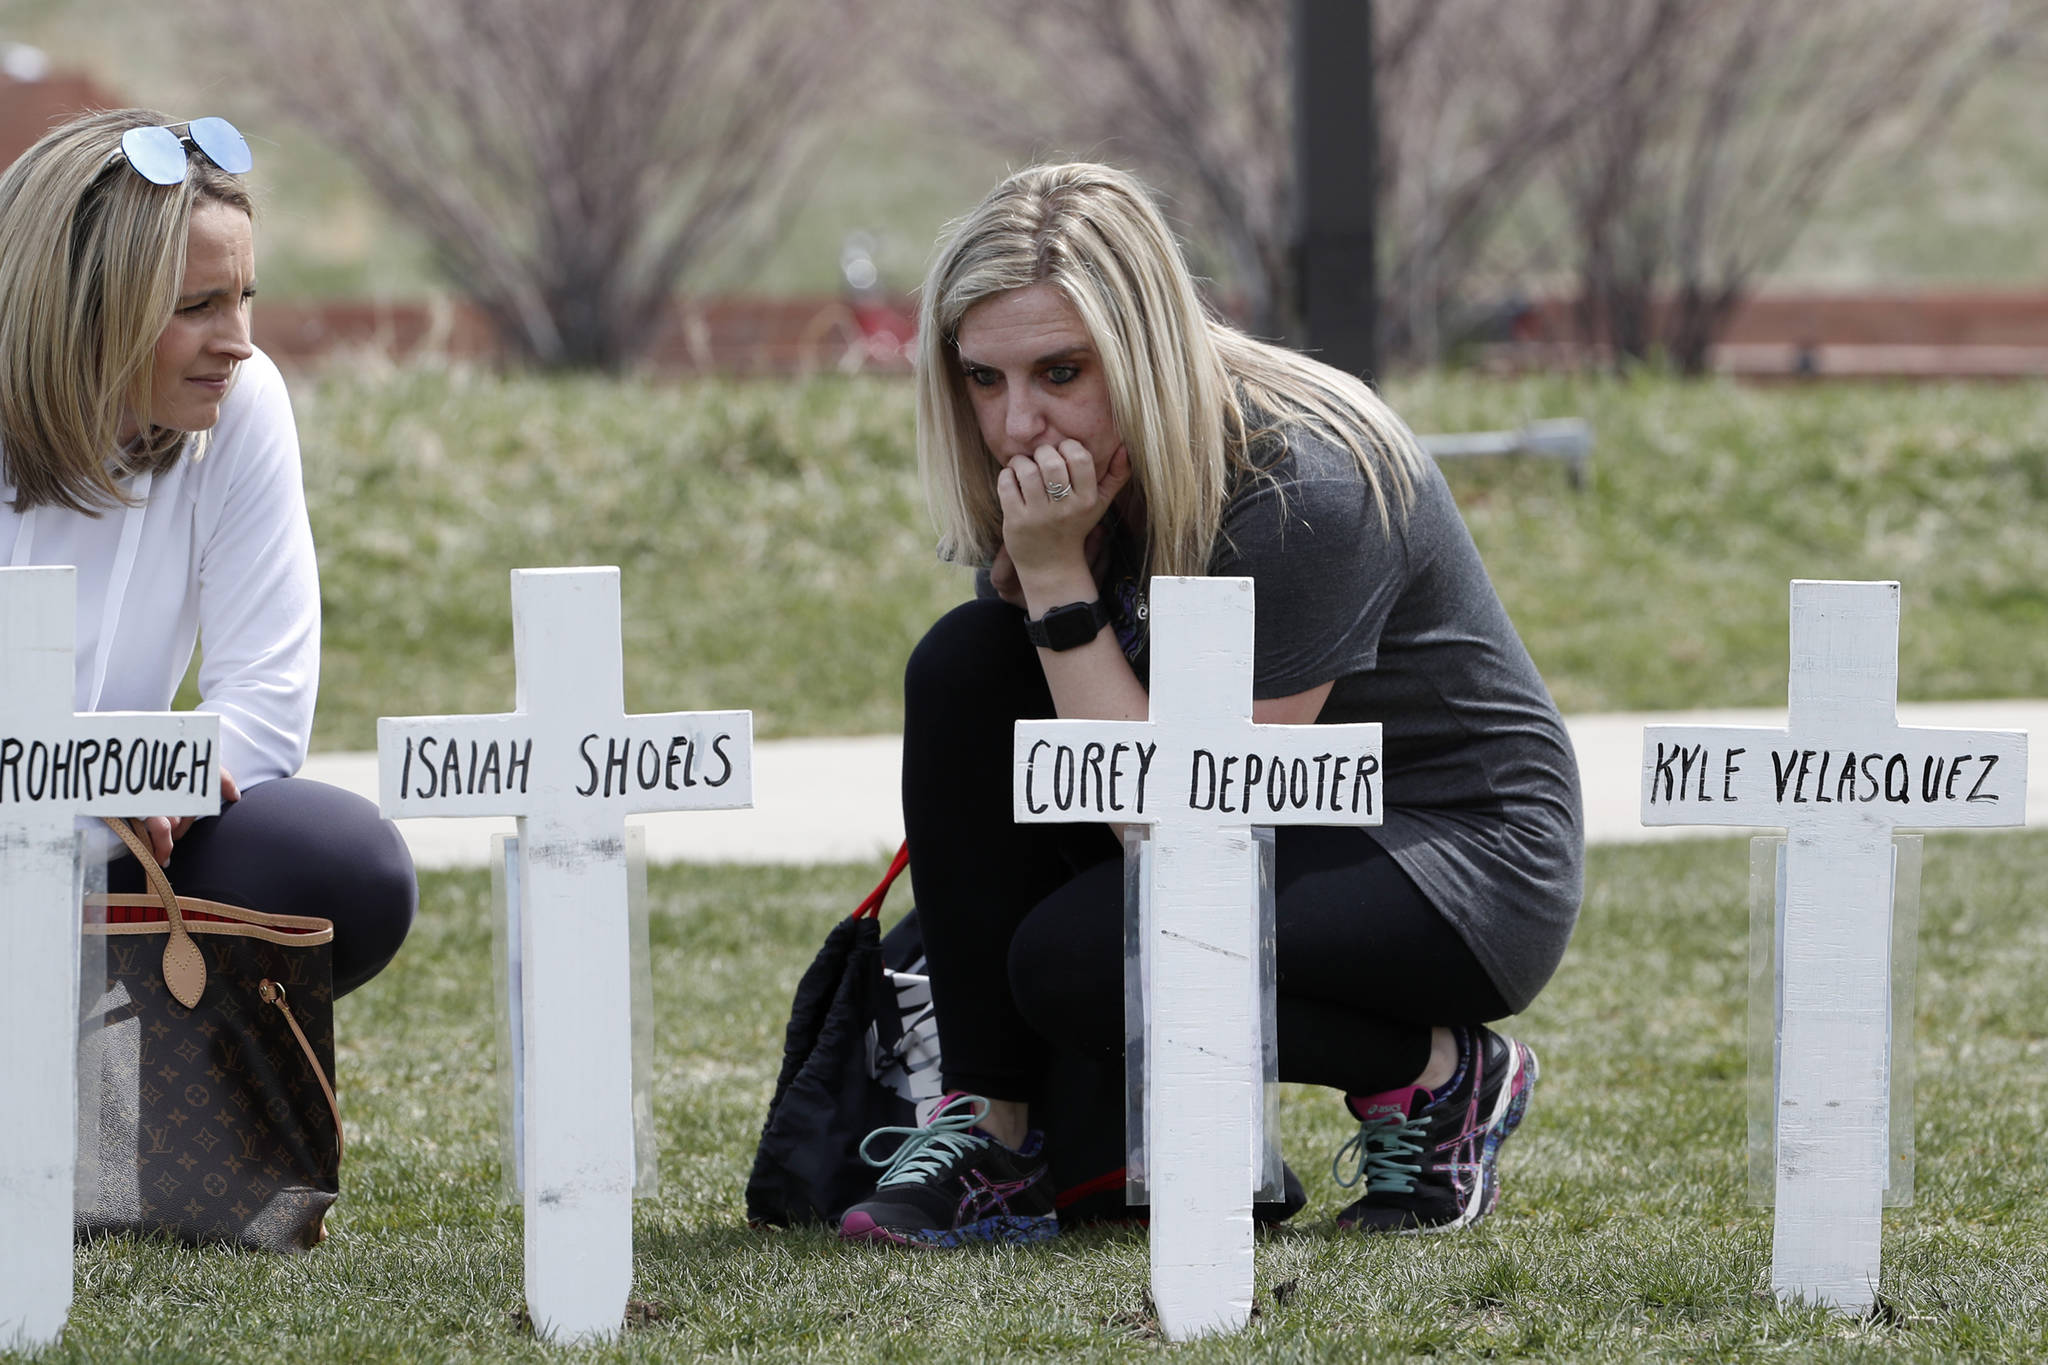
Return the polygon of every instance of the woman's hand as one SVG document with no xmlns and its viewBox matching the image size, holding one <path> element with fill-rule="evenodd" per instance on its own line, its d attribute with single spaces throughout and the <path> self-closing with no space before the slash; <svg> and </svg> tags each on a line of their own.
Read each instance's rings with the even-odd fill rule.
<svg viewBox="0 0 2048 1365">
<path fill-rule="evenodd" d="M 174 843 L 188 832 L 197 817 L 188 816 L 179 818 L 174 821 L 167 817 L 156 816 L 145 818 L 144 829 L 157 863 L 167 866 L 171 860 Z M 220 791 L 223 804 L 230 804 L 239 800 L 238 784 L 224 768 L 220 774 Z"/>
<path fill-rule="evenodd" d="M 997 491 L 1003 514 L 1003 545 L 990 574 L 999 594 L 1009 601 L 1029 600 L 1034 585 L 1061 583 L 1070 591 L 1081 578 L 1093 582 L 1103 542 L 1100 523 L 1117 495 L 1131 479 L 1127 449 L 1120 445 L 1099 471 L 1094 456 L 1077 441 L 1063 440 L 1056 446 L 1040 446 L 1032 456 L 1013 459 L 998 476 Z"/>
</svg>

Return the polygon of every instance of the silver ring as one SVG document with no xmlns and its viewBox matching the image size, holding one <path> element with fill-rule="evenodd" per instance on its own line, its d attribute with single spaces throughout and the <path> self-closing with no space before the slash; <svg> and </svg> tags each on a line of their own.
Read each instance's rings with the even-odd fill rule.
<svg viewBox="0 0 2048 1365">
<path fill-rule="evenodd" d="M 1070 484 L 1064 483 L 1054 483 L 1046 485 L 1046 490 L 1050 499 L 1056 501 L 1063 499 L 1071 494 L 1072 488 Z"/>
</svg>

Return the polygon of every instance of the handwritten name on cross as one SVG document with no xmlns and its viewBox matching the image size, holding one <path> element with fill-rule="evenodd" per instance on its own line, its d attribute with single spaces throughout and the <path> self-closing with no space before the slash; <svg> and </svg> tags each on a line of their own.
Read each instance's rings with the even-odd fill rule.
<svg viewBox="0 0 2048 1365">
<path fill-rule="evenodd" d="M 1254 1282 L 1251 1205 L 1260 1155 L 1254 1121 L 1259 1084 L 1254 824 L 1378 825 L 1384 809 L 1379 725 L 1279 726 L 1252 723 L 1254 600 L 1251 579 L 1159 577 L 1151 583 L 1151 684 L 1148 722 L 1020 721 L 1015 729 L 1014 818 L 1028 822 L 1101 821 L 1152 826 L 1146 1086 L 1152 1292 L 1164 1334 L 1175 1340 L 1242 1327 L 1249 1320 Z"/>
<path fill-rule="evenodd" d="M 127 712 L 74 714 L 75 569 L 64 567 L 0 568 L 0 944 L 0 1094 L 7 1097 L 7 1118 L 0 1125 L 0 1348 L 48 1344 L 61 1333 L 72 1300 L 80 906 L 76 883 L 77 816 L 212 815 L 218 808 L 218 716 Z"/>
<path fill-rule="evenodd" d="M 749 711 L 625 715 L 619 571 L 600 568 L 521 570 L 511 574 L 517 697 L 513 714 L 379 720 L 380 807 L 387 817 L 512 815 L 518 817 L 525 1123 L 523 1151 L 526 1295 L 535 1329 L 564 1340 L 607 1339 L 622 1327 L 632 1273 L 631 1195 L 634 1179 L 627 873 L 623 821 L 628 815 L 660 811 L 741 808 L 752 803 L 752 723 Z"/>
<path fill-rule="evenodd" d="M 1888 1038 L 1894 829 L 2020 825 L 2024 820 L 2026 736 L 2021 732 L 1902 727 L 1896 722 L 1899 584 L 1798 580 L 1791 584 L 1791 651 L 1788 727 L 1784 730 L 1672 726 L 1645 728 L 1641 819 L 1649 825 L 1783 826 L 1787 831 L 1776 1077 L 1776 1184 L 1772 1282 L 1775 1293 L 1861 1312 L 1874 1303 L 1881 1258 L 1881 1201 L 1888 1165 Z"/>
</svg>

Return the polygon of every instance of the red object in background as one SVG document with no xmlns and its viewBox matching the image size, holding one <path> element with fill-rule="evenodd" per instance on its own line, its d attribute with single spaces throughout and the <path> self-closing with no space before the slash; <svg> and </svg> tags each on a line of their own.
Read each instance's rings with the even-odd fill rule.
<svg viewBox="0 0 2048 1365">
<path fill-rule="evenodd" d="M 82 73 L 56 70 L 34 79 L 23 79 L 0 69 L 0 164 L 10 164 L 53 127 L 87 111 L 121 108 L 127 103 Z M 32 61 L 20 64 L 32 67 Z"/>
<path fill-rule="evenodd" d="M 853 299 L 849 306 L 871 364 L 895 366 L 913 361 L 916 324 L 914 315 L 898 301 L 877 295 L 870 295 Z"/>
</svg>

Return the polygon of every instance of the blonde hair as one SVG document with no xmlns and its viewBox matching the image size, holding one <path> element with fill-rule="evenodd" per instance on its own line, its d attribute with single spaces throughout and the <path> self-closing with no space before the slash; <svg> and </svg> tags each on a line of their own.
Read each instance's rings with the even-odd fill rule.
<svg viewBox="0 0 2048 1365">
<path fill-rule="evenodd" d="M 996 295 L 1040 284 L 1057 288 L 1082 320 L 1103 367 L 1115 421 L 1146 506 L 1146 573 L 1198 576 L 1209 570 L 1234 472 L 1253 469 L 1252 444 L 1265 432 L 1305 429 L 1341 444 L 1357 459 L 1385 528 L 1395 509 L 1407 510 L 1422 453 L 1406 427 L 1364 382 L 1299 354 L 1249 337 L 1215 317 L 1201 300 L 1176 239 L 1140 181 L 1107 165 L 1079 163 L 1028 168 L 1007 178 L 949 232 L 922 286 L 918 338 L 917 455 L 945 558 L 986 565 L 1001 543 L 1001 513 L 987 452 L 957 357 L 957 331 L 970 308 Z"/>
<path fill-rule="evenodd" d="M 180 458 L 189 434 L 151 424 L 155 344 L 172 317 L 184 275 L 192 207 L 204 199 L 254 214 L 248 190 L 202 154 L 188 149 L 186 176 L 179 185 L 157 186 L 131 168 L 118 150 L 124 131 L 168 122 L 154 110 L 128 109 L 85 115 L 46 134 L 0 176 L 0 460 L 15 490 L 17 510 L 48 503 L 92 514 L 128 501 L 116 481 L 119 474 L 166 470 Z M 140 433 L 109 468 L 126 414 L 140 422 Z"/>
</svg>

